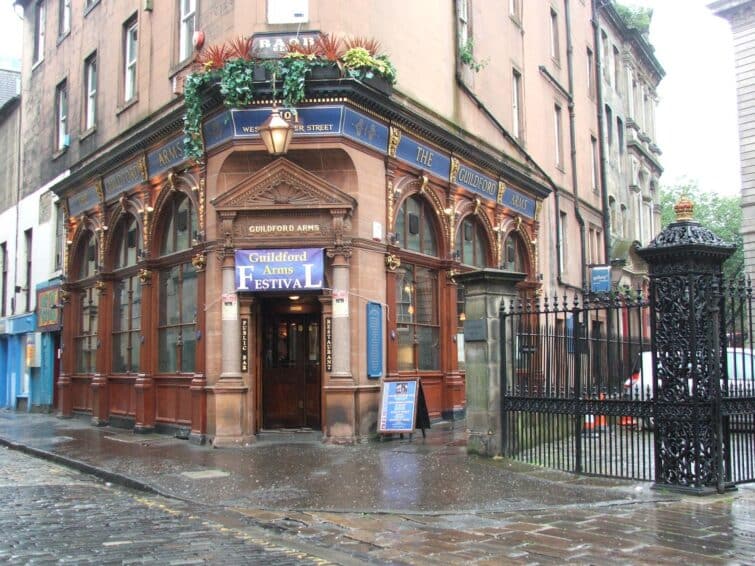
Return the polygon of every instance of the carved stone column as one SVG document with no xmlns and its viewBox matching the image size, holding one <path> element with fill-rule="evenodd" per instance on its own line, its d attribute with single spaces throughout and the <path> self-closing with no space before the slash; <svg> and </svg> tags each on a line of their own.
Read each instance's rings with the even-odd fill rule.
<svg viewBox="0 0 755 566">
<path fill-rule="evenodd" d="M 328 256 L 332 258 L 333 276 L 333 321 L 332 325 L 333 335 L 333 370 L 330 378 L 339 379 L 353 379 L 351 371 L 351 320 L 349 312 L 350 306 L 349 296 L 350 290 L 350 263 L 351 249 L 340 247 L 328 251 Z"/>
<path fill-rule="evenodd" d="M 251 439 L 244 429 L 246 419 L 244 406 L 248 388 L 243 382 L 240 367 L 240 338 L 238 298 L 235 287 L 235 262 L 232 248 L 225 248 L 222 259 L 222 267 L 221 326 L 222 330 L 221 351 L 221 373 L 217 382 L 213 388 L 215 407 L 215 435 L 212 444 L 217 447 L 238 445 L 248 443 Z"/>
</svg>

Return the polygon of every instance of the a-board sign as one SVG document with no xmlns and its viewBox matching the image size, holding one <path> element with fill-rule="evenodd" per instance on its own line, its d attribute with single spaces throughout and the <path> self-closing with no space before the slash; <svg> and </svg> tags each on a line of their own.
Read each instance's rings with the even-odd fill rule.
<svg viewBox="0 0 755 566">
<path fill-rule="evenodd" d="M 379 426 L 379 433 L 390 433 L 413 432 L 415 428 L 415 420 L 417 408 L 418 390 L 418 380 L 405 380 L 401 381 L 384 381 L 382 387 Z"/>
</svg>

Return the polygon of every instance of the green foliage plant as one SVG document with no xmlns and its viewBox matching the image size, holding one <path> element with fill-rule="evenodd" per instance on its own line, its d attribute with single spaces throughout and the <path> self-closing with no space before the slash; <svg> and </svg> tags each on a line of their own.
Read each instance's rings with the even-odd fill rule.
<svg viewBox="0 0 755 566">
<path fill-rule="evenodd" d="M 723 268 L 725 276 L 731 280 L 742 275 L 744 270 L 743 240 L 741 235 L 742 217 L 741 197 L 737 195 L 726 195 L 701 189 L 695 182 L 688 181 L 677 185 L 662 187 L 660 193 L 661 223 L 663 227 L 677 220 L 674 207 L 683 194 L 694 203 L 693 219 L 699 222 L 727 243 L 737 246 L 735 252 L 724 264 Z"/>
<path fill-rule="evenodd" d="M 487 66 L 489 60 L 478 61 L 474 56 L 473 50 L 474 46 L 472 39 L 469 39 L 459 47 L 459 59 L 463 65 L 467 66 L 472 70 L 477 73 Z"/>
<path fill-rule="evenodd" d="M 647 8 L 643 7 L 623 5 L 614 1 L 614 7 L 616 11 L 622 19 L 627 27 L 631 29 L 635 29 L 641 33 L 648 33 L 650 26 L 653 12 L 652 8 Z"/>
<path fill-rule="evenodd" d="M 324 33 L 313 45 L 302 46 L 295 43 L 281 59 L 264 60 L 254 58 L 251 53 L 251 38 L 240 37 L 231 41 L 228 45 L 208 46 L 196 60 L 197 70 L 188 75 L 184 84 L 184 152 L 188 158 L 200 163 L 204 156 L 204 146 L 202 134 L 202 91 L 214 85 L 218 85 L 226 108 L 242 108 L 250 105 L 254 100 L 254 70 L 256 65 L 262 65 L 278 80 L 282 81 L 283 104 L 292 110 L 305 99 L 305 84 L 313 68 L 336 64 L 346 76 L 360 80 L 368 79 L 379 76 L 392 85 L 396 79 L 396 70 L 387 56 L 374 53 L 379 45 L 377 41 L 354 37 L 345 45 L 352 46 L 344 51 L 342 40 Z M 273 97 L 275 97 L 275 84 L 273 84 Z"/>
<path fill-rule="evenodd" d="M 352 47 L 345 52 L 341 61 L 348 76 L 361 80 L 379 75 L 391 84 L 394 84 L 396 79 L 396 72 L 394 67 L 386 55 L 379 55 L 375 56 L 371 55 L 369 51 L 363 47 Z"/>
</svg>

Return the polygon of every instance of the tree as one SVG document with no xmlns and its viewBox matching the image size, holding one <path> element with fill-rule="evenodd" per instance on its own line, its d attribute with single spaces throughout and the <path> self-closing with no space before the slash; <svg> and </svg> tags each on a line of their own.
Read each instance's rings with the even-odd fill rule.
<svg viewBox="0 0 755 566">
<path fill-rule="evenodd" d="M 726 242 L 736 246 L 735 252 L 724 264 L 724 274 L 729 278 L 742 275 L 744 271 L 743 241 L 741 233 L 742 217 L 741 196 L 728 196 L 702 190 L 695 182 L 688 182 L 683 184 L 662 187 L 660 193 L 661 223 L 663 228 L 676 219 L 674 206 L 682 195 L 686 195 L 694 204 L 693 218 Z"/>
</svg>

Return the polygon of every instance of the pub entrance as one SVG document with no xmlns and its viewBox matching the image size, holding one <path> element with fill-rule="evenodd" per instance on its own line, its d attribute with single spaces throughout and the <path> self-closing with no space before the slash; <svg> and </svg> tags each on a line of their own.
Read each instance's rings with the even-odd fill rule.
<svg viewBox="0 0 755 566">
<path fill-rule="evenodd" d="M 314 296 L 310 299 L 285 297 L 280 299 L 263 300 L 261 327 L 262 351 L 261 407 L 263 429 L 298 428 L 321 429 L 321 317 L 319 301 Z"/>
</svg>

